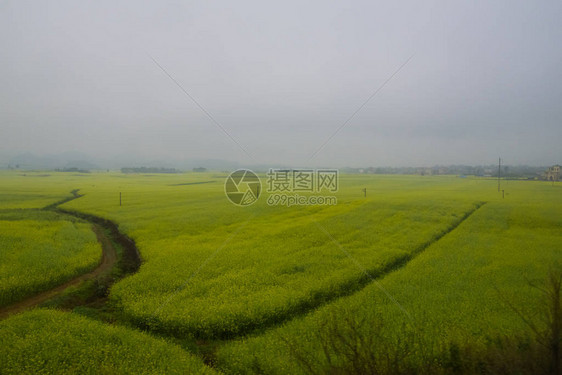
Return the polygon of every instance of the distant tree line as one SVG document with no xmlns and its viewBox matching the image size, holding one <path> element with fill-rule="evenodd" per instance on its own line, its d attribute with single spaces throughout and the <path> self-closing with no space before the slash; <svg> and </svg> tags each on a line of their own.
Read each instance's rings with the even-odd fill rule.
<svg viewBox="0 0 562 375">
<path fill-rule="evenodd" d="M 59 168 L 55 169 L 55 171 L 60 172 L 71 172 L 86 173 L 90 173 L 90 171 L 86 169 L 83 169 L 75 167 L 69 167 L 65 168 Z"/>
<path fill-rule="evenodd" d="M 498 177 L 498 165 L 477 166 L 455 165 L 448 166 L 418 167 L 379 167 L 357 168 L 344 168 L 341 172 L 352 173 L 377 174 L 407 174 L 430 175 L 466 175 L 490 177 Z M 501 170 L 501 176 L 504 178 L 522 178 L 533 179 L 540 178 L 544 172 L 546 168 L 542 166 L 538 167 L 532 166 L 512 166 L 502 165 Z"/>
<path fill-rule="evenodd" d="M 121 173 L 178 173 L 179 171 L 174 168 L 154 167 L 125 167 L 121 168 Z"/>
</svg>

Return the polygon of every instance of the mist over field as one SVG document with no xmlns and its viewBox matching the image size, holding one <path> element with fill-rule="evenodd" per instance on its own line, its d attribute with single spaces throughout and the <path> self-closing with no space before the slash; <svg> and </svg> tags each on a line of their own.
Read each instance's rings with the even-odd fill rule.
<svg viewBox="0 0 562 375">
<path fill-rule="evenodd" d="M 336 2 L 332 1 L 292 2 L 166 2 L 142 3 L 129 1 L 84 3 L 68 1 L 48 2 L 9 1 L 0 3 L 0 162 L 1 168 L 21 156 L 45 161 L 45 169 L 77 159 L 105 168 L 142 163 L 146 164 L 198 166 L 203 161 L 216 160 L 222 168 L 240 165 L 347 166 L 422 166 L 459 164 L 490 165 L 500 156 L 509 164 L 550 165 L 560 162 L 562 133 L 561 15 L 562 3 L 554 1 L 462 1 Z"/>
</svg>

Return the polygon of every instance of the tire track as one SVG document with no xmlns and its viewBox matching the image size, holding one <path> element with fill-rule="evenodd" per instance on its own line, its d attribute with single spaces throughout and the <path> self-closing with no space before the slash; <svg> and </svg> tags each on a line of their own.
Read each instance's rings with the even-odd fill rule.
<svg viewBox="0 0 562 375">
<path fill-rule="evenodd" d="M 114 267 L 118 266 L 123 271 L 123 275 L 136 272 L 140 266 L 141 260 L 139 253 L 133 240 L 119 231 L 117 225 L 111 221 L 97 216 L 58 208 L 59 205 L 84 196 L 77 193 L 78 189 L 71 191 L 72 196 L 44 207 L 42 210 L 48 210 L 75 217 L 92 223 L 92 230 L 96 235 L 98 241 L 102 247 L 102 258 L 99 265 L 93 270 L 89 272 L 78 276 L 56 287 L 26 298 L 10 305 L 4 307 L 0 307 L 0 319 L 4 319 L 11 315 L 27 310 L 34 307 L 63 293 L 67 288 L 77 285 L 83 281 L 95 279 L 109 273 Z M 122 249 L 122 254 L 120 258 L 116 249 L 114 243 L 118 244 Z M 112 284 L 118 280 L 112 280 Z M 105 234 L 109 231 L 109 236 Z"/>
</svg>

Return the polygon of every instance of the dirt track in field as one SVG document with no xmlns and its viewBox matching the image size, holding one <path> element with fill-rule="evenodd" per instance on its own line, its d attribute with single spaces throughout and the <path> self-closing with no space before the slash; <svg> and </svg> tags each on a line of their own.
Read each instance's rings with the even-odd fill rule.
<svg viewBox="0 0 562 375">
<path fill-rule="evenodd" d="M 97 278 L 111 271 L 118 261 L 122 272 L 126 274 L 136 272 L 140 266 L 141 262 L 140 255 L 133 240 L 118 230 L 118 226 L 110 220 L 104 219 L 96 216 L 58 208 L 58 206 L 71 200 L 79 198 L 83 195 L 78 194 L 78 189 L 71 191 L 72 196 L 44 207 L 43 210 L 50 210 L 76 217 L 89 222 L 92 224 L 92 230 L 96 235 L 98 241 L 102 247 L 102 258 L 100 263 L 94 270 L 76 277 L 56 287 L 24 299 L 4 307 L 0 307 L 0 320 L 34 307 L 60 294 L 70 287 L 78 284 L 84 281 Z M 117 243 L 122 248 L 122 259 L 119 260 L 114 243 Z"/>
<path fill-rule="evenodd" d="M 112 242 L 106 235 L 103 228 L 97 224 L 93 224 L 92 229 L 96 235 L 98 241 L 102 246 L 102 259 L 99 265 L 93 270 L 85 274 L 83 274 L 52 289 L 27 298 L 8 306 L 0 308 L 0 320 L 12 315 L 18 313 L 36 306 L 52 298 L 61 293 L 69 287 L 78 284 L 83 281 L 93 279 L 107 271 L 111 270 L 117 261 L 117 254 Z"/>
</svg>

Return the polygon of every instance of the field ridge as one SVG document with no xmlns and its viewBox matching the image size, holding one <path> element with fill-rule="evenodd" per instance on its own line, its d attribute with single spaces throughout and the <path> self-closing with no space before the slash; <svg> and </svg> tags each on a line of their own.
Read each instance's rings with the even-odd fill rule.
<svg viewBox="0 0 562 375">
<path fill-rule="evenodd" d="M 308 314 L 321 307 L 340 298 L 349 296 L 360 291 L 371 283 L 403 267 L 427 248 L 435 243 L 454 230 L 487 202 L 479 201 L 474 203 L 473 208 L 465 213 L 448 227 L 437 233 L 429 240 L 416 247 L 413 251 L 396 257 L 382 266 L 365 270 L 357 277 L 350 278 L 333 289 L 312 291 L 310 298 L 304 299 L 282 311 L 265 317 L 258 322 L 250 318 L 238 321 L 237 330 L 209 331 L 193 331 L 189 333 L 202 340 L 212 339 L 229 340 L 253 334 L 260 333 L 276 327 L 301 316 Z M 174 326 L 168 327 L 160 326 L 157 321 L 152 320 L 148 321 L 129 316 L 131 323 L 143 330 L 157 332 L 162 335 L 180 338 L 185 337 L 185 330 Z"/>
<path fill-rule="evenodd" d="M 417 256 L 430 246 L 434 244 L 453 231 L 487 202 L 477 202 L 472 210 L 468 211 L 448 228 L 437 234 L 431 239 L 420 245 L 416 249 L 411 252 L 398 257 L 385 264 L 384 266 L 365 270 L 359 278 L 350 279 L 348 282 L 341 284 L 336 292 L 331 294 L 320 291 L 316 291 L 312 300 L 308 301 L 304 301 L 293 309 L 294 313 L 281 318 L 281 320 L 278 315 L 275 320 L 268 325 L 267 321 L 263 324 L 239 335 L 235 335 L 231 337 L 226 337 L 229 339 L 240 337 L 259 331 L 273 328 L 296 318 L 307 314 L 324 305 L 343 297 L 351 295 L 358 292 L 373 282 L 385 276 L 402 268 Z"/>
</svg>

